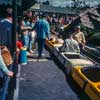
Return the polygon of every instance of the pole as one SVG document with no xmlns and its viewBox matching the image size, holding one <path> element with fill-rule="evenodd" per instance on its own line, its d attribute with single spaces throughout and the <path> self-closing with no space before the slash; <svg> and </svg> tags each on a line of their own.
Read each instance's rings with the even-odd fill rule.
<svg viewBox="0 0 100 100">
<path fill-rule="evenodd" d="M 13 55 L 15 53 L 16 49 L 16 39 L 17 27 L 17 0 L 12 0 L 13 12 L 13 23 L 12 30 L 13 34 L 12 32 L 12 38 L 13 48 L 12 52 L 13 50 Z"/>
</svg>

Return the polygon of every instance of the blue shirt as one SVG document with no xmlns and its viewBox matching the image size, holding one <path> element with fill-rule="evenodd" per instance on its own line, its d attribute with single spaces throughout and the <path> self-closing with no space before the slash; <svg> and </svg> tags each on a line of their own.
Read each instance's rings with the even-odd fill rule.
<svg viewBox="0 0 100 100">
<path fill-rule="evenodd" d="M 5 20 L 1 20 L 0 25 L 0 44 L 6 45 L 11 51 L 12 49 L 13 44 L 12 37 L 13 39 L 12 34 L 12 23 L 7 19 L 3 19 Z"/>
<path fill-rule="evenodd" d="M 46 39 L 46 37 L 49 38 L 50 28 L 49 23 L 44 19 L 39 19 L 36 23 L 33 29 L 35 29 L 37 36 L 37 38 Z"/>
</svg>

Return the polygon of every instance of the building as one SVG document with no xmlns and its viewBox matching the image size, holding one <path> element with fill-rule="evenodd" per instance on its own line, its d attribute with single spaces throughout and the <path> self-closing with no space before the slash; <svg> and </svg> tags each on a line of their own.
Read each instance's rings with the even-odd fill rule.
<svg viewBox="0 0 100 100">
<path fill-rule="evenodd" d="M 87 34 L 88 36 L 91 32 L 95 33 L 100 32 L 100 26 L 99 28 L 100 24 L 100 10 L 99 12 L 100 7 L 96 7 L 89 9 L 85 11 L 80 14 L 78 15 L 80 16 L 78 16 L 73 20 L 71 24 L 69 24 L 69 26 L 65 29 L 64 34 L 69 33 L 67 32 L 73 33 L 75 28 L 75 26 L 80 25 L 81 25 L 81 28 L 83 32 L 84 30 Z"/>
<path fill-rule="evenodd" d="M 44 12 L 51 13 L 58 13 L 65 14 L 76 15 L 77 13 L 77 12 L 68 8 L 64 7 L 54 7 L 50 5 L 44 5 L 40 3 L 36 3 L 36 4 L 31 6 L 30 9 L 32 11 Z"/>
</svg>

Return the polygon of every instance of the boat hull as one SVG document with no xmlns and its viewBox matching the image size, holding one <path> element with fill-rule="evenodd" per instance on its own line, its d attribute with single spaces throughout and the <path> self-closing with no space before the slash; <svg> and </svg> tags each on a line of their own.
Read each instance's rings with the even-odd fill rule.
<svg viewBox="0 0 100 100">
<path fill-rule="evenodd" d="M 73 78 L 78 84 L 86 93 L 92 100 L 100 100 L 100 77 L 99 79 L 100 75 L 99 77 L 100 73 L 99 75 L 100 72 L 99 73 L 98 71 L 99 68 L 99 72 L 100 70 L 100 68 L 96 67 L 93 68 L 94 67 L 88 67 L 89 70 L 86 71 L 89 72 L 84 74 L 82 71 L 82 69 L 85 67 L 81 66 L 77 66 L 77 67 L 73 69 L 72 76 Z M 94 74 L 93 71 L 95 72 L 96 73 L 96 75 Z M 93 70 L 96 70 L 94 69 L 98 69 L 96 71 Z M 98 79 L 95 78 L 98 77 Z M 90 70 L 93 69 L 92 71 Z M 98 73 L 98 75 L 97 74 Z"/>
</svg>

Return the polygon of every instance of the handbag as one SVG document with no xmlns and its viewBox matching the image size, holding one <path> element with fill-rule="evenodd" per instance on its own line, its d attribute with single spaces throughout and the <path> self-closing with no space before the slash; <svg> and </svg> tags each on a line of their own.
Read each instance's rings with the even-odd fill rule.
<svg viewBox="0 0 100 100">
<path fill-rule="evenodd" d="M 6 65 L 7 66 L 11 65 L 13 62 L 13 60 L 10 52 L 6 46 L 0 46 L 1 51 L 1 55 Z"/>
</svg>

